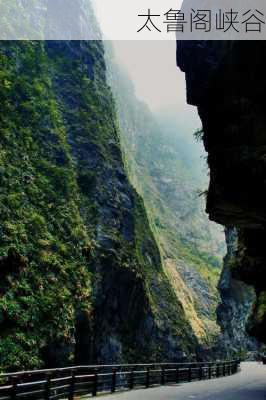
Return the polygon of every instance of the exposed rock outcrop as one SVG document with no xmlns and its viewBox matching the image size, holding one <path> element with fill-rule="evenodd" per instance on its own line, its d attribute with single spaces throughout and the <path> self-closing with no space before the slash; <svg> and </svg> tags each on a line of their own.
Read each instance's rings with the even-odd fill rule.
<svg viewBox="0 0 266 400">
<path fill-rule="evenodd" d="M 204 174 L 205 170 L 205 162 L 199 156 L 200 148 L 190 143 L 176 120 L 168 115 L 163 118 L 158 116 L 149 109 L 148 105 L 138 99 L 135 93 L 134 87 L 128 75 L 116 61 L 109 49 L 110 55 L 107 59 L 109 70 L 109 79 L 111 87 L 115 96 L 121 130 L 121 142 L 130 179 L 143 199 L 154 235 L 162 256 L 163 265 L 175 292 L 176 296 L 181 302 L 185 311 L 186 317 L 200 342 L 209 345 L 220 330 L 216 323 L 215 311 L 219 301 L 217 286 L 222 265 L 222 260 L 225 253 L 225 244 L 223 228 L 210 221 L 204 210 L 205 204 L 204 197 L 198 195 L 199 187 L 205 187 L 207 180 Z M 132 44 L 128 43 L 129 51 Z"/>
<path fill-rule="evenodd" d="M 162 266 L 160 254 L 150 228 L 143 202 L 128 180 L 122 157 L 114 101 L 106 80 L 104 49 L 101 41 L 93 42 L 66 41 L 62 42 L 15 42 L 0 42 L 0 94 L 1 98 L 0 175 L 1 192 L 0 203 L 0 295 L 0 370 L 61 366 L 78 363 L 138 362 L 180 360 L 187 354 L 195 353 L 197 340 L 187 320 L 182 306 L 176 297 Z"/>
<path fill-rule="evenodd" d="M 259 346 L 258 342 L 247 333 L 246 328 L 247 323 L 250 316 L 256 299 L 256 295 L 253 287 L 233 278 L 232 275 L 232 266 L 234 265 L 236 256 L 238 242 L 236 229 L 232 228 L 226 228 L 225 230 L 227 245 L 227 254 L 224 260 L 224 265 L 218 288 L 220 292 L 222 302 L 217 309 L 217 316 L 218 322 L 222 329 L 222 333 L 219 339 L 219 349 L 221 349 L 220 357 L 224 357 L 224 353 L 225 351 L 228 357 L 243 355 L 250 351 L 257 351 Z"/>
<path fill-rule="evenodd" d="M 233 277 L 243 281 L 255 288 L 257 301 L 248 325 L 249 331 L 259 339 L 265 342 L 266 322 L 266 288 L 265 284 L 266 266 L 265 226 L 266 216 L 266 178 L 266 141 L 265 90 L 266 86 L 265 71 L 265 59 L 266 47 L 265 42 L 204 42 L 178 42 L 177 61 L 181 69 L 186 72 L 187 90 L 187 98 L 189 103 L 197 106 L 202 121 L 204 134 L 203 139 L 208 156 L 208 161 L 210 169 L 210 182 L 207 201 L 207 211 L 211 219 L 223 225 L 236 227 L 238 232 L 238 245 L 235 261 L 231 269 Z"/>
</svg>

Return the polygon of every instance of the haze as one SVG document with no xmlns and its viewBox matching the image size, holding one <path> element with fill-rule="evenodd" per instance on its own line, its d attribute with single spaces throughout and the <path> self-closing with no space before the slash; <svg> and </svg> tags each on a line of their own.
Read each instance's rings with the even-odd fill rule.
<svg viewBox="0 0 266 400">
<path fill-rule="evenodd" d="M 176 43 L 173 41 L 115 41 L 112 42 L 116 59 L 118 63 L 126 69 L 135 87 L 136 94 L 139 99 L 147 103 L 154 114 L 163 113 L 176 116 L 179 120 L 181 126 L 183 126 L 186 134 L 191 134 L 201 126 L 196 107 L 189 106 L 186 102 L 186 93 L 185 76 L 176 65 Z"/>
</svg>

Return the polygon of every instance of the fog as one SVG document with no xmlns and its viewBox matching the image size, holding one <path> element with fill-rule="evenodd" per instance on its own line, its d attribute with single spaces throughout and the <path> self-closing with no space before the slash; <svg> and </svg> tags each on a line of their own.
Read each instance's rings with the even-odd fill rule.
<svg viewBox="0 0 266 400">
<path fill-rule="evenodd" d="M 175 125 L 179 126 L 179 136 L 184 134 L 189 142 L 194 143 L 193 132 L 202 126 L 197 113 L 196 107 L 189 106 L 186 102 L 186 91 L 185 76 L 176 65 L 176 40 L 151 40 L 147 41 L 143 40 L 116 40 L 111 42 L 113 49 L 116 62 L 126 71 L 135 88 L 136 96 L 147 104 L 155 116 L 169 117 L 169 122 L 175 120 Z M 106 8 L 107 2 L 92 0 L 93 5 L 97 19 L 104 38 L 108 27 L 112 22 L 109 17 L 110 14 Z M 176 0 L 177 7 L 181 6 L 182 0 Z M 202 146 L 195 146 L 202 155 Z"/>
<path fill-rule="evenodd" d="M 186 91 L 185 76 L 176 65 L 176 45 L 175 41 L 116 41 L 112 42 L 116 61 L 126 70 L 134 85 L 137 97 L 142 101 L 146 102 L 155 115 L 159 116 L 169 117 L 169 122 L 174 120 L 179 129 L 178 134 L 186 135 L 188 141 L 194 141 L 193 132 L 201 126 L 196 107 L 190 106 L 186 103 Z M 200 153 L 202 152 L 202 147 L 197 146 Z"/>
<path fill-rule="evenodd" d="M 185 87 L 184 74 L 177 68 L 175 58 L 175 41 L 114 41 L 113 45 L 117 61 L 126 68 L 135 86 L 137 96 L 149 104 L 150 108 L 154 111 L 166 108 L 181 108 L 186 111 L 190 110 L 193 114 L 193 107 L 186 106 L 185 97 Z"/>
</svg>

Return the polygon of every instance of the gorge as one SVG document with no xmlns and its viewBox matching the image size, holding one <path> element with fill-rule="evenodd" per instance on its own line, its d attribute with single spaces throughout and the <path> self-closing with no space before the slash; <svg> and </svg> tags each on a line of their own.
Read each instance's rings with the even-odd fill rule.
<svg viewBox="0 0 266 400">
<path fill-rule="evenodd" d="M 246 47 L 239 43 L 178 43 L 178 64 L 186 74 L 188 102 L 198 107 L 203 126 L 203 140 L 207 152 L 210 175 L 207 208 L 210 218 L 222 227 L 210 222 L 205 212 L 205 196 L 199 196 L 198 189 L 205 189 L 207 179 L 201 171 L 204 161 L 192 157 L 192 145 L 184 136 L 174 117 L 154 114 L 136 95 L 130 78 L 116 61 L 111 48 L 101 41 L 0 41 L 0 274 L 0 371 L 6 371 L 98 363 L 174 362 L 236 356 L 258 348 L 258 342 L 245 331 L 248 322 L 250 334 L 265 342 L 264 231 L 264 126 L 263 94 L 265 81 L 260 55 L 264 45 L 250 47 L 252 57 L 243 71 L 239 66 L 246 55 Z M 223 234 L 223 225 L 226 229 L 227 254 L 221 276 L 225 246 Z M 218 320 L 222 333 L 216 321 L 216 309 L 218 305 Z"/>
</svg>

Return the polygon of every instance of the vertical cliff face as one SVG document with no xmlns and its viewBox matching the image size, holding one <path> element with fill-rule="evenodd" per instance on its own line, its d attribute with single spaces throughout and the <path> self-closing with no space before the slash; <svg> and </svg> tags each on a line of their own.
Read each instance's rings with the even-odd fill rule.
<svg viewBox="0 0 266 400">
<path fill-rule="evenodd" d="M 109 81 L 116 98 L 121 134 L 121 141 L 127 168 L 131 181 L 143 198 L 149 219 L 154 235 L 162 256 L 163 265 L 176 296 L 182 303 L 186 317 L 199 341 L 207 347 L 212 343 L 219 330 L 216 321 L 215 311 L 219 301 L 217 286 L 224 253 L 224 235 L 223 228 L 209 221 L 204 209 L 205 205 L 204 197 L 198 194 L 199 188 L 206 184 L 204 173 L 205 162 L 200 159 L 200 150 L 187 142 L 181 129 L 176 127 L 176 121 L 167 116 L 167 122 L 160 124 L 147 105 L 139 100 L 136 96 L 133 84 L 128 76 L 116 62 L 111 53 L 108 61 L 109 71 Z"/>
<path fill-rule="evenodd" d="M 0 170 L 1 193 L 0 202 L 1 235 L 0 240 L 0 329 L 0 369 L 21 369 L 45 366 L 61 366 L 76 363 L 181 360 L 184 354 L 194 353 L 197 341 L 185 317 L 183 307 L 177 299 L 162 267 L 160 255 L 148 222 L 143 202 L 129 182 L 122 159 L 114 104 L 111 92 L 106 82 L 104 53 L 102 42 L 0 42 L 0 85 L 1 107 Z"/>
<path fill-rule="evenodd" d="M 231 266 L 232 277 L 254 286 L 256 293 L 256 300 L 248 326 L 250 332 L 265 342 L 265 214 L 266 210 L 265 205 L 265 146 L 266 142 L 265 127 L 265 89 L 266 83 L 264 69 L 265 49 L 265 42 L 198 42 L 178 43 L 177 63 L 186 74 L 188 102 L 197 106 L 204 130 L 203 141 L 208 154 L 208 161 L 210 168 L 210 184 L 208 192 L 207 208 L 210 218 L 224 225 L 236 227 L 238 234 L 238 243 L 234 261 Z"/>
<path fill-rule="evenodd" d="M 240 355 L 244 356 L 248 351 L 256 351 L 258 348 L 258 342 L 247 333 L 246 326 L 251 315 L 253 306 L 256 299 L 255 291 L 253 287 L 233 278 L 232 273 L 232 268 L 235 263 L 238 244 L 237 232 L 235 228 L 226 228 L 227 255 L 224 259 L 224 267 L 220 279 L 218 288 L 220 292 L 222 302 L 217 309 L 217 320 L 222 329 L 222 333 L 219 339 L 219 347 L 222 351 L 221 357 L 223 357 L 225 351 L 228 357 L 235 355 Z"/>
</svg>

